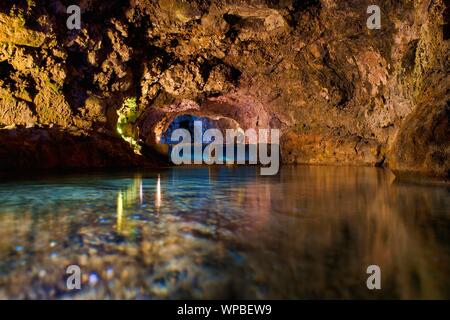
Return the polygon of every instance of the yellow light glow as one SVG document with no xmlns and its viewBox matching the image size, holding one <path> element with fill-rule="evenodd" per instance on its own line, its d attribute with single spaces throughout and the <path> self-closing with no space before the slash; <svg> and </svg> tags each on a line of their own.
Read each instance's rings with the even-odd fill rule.
<svg viewBox="0 0 450 320">
<path fill-rule="evenodd" d="M 156 188 L 155 205 L 156 208 L 159 209 L 161 207 L 162 201 L 161 182 L 161 179 L 159 174 L 158 176 Z"/>
<path fill-rule="evenodd" d="M 123 228 L 123 197 L 122 192 L 119 192 L 117 196 L 117 215 L 116 228 L 117 232 L 121 232 Z"/>
</svg>

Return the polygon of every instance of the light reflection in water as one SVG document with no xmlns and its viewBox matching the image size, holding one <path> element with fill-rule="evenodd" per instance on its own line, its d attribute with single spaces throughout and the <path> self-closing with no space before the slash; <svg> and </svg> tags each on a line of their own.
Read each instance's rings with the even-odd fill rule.
<svg viewBox="0 0 450 320">
<path fill-rule="evenodd" d="M 126 190 L 121 190 L 117 192 L 117 218 L 116 229 L 118 233 L 125 234 L 129 234 L 129 230 L 124 228 L 128 227 L 127 218 L 127 210 L 134 208 L 137 205 L 142 205 L 143 201 L 142 176 L 140 175 L 136 175 L 131 183 Z M 134 226 L 130 225 L 128 226 L 131 228 Z"/>
<path fill-rule="evenodd" d="M 119 191 L 117 197 L 117 221 L 116 228 L 119 233 L 122 232 L 123 228 L 123 195 L 121 191 Z"/>
<path fill-rule="evenodd" d="M 161 183 L 161 178 L 159 174 L 158 175 L 156 188 L 155 205 L 155 206 L 158 210 L 161 206 L 162 200 Z"/>
<path fill-rule="evenodd" d="M 71 176 L 45 180 L 9 182 L 0 184 L 0 298 L 63 298 L 70 295 L 65 291 L 64 266 L 78 263 L 86 275 L 93 272 L 99 275 L 99 282 L 92 288 L 84 278 L 84 289 L 76 294 L 83 298 L 392 298 L 450 298 L 449 211 L 450 201 L 448 188 L 394 183 L 388 171 L 372 168 L 284 167 L 277 177 L 260 177 L 258 168 L 210 167 L 206 168 L 178 168 L 161 172 L 91 176 Z M 375 263 L 382 268 L 382 291 L 369 292 L 365 286 L 367 267 Z"/>
</svg>

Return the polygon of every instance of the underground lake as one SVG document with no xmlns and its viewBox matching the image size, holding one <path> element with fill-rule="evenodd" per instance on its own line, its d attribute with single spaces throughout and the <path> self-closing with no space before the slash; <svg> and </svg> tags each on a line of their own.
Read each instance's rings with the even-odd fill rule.
<svg viewBox="0 0 450 320">
<path fill-rule="evenodd" d="M 73 298 L 82 299 L 208 299 L 356 298 L 373 299 L 404 298 L 450 298 L 450 240 L 450 198 L 448 186 L 438 185 L 433 186 L 397 182 L 389 170 L 378 168 L 310 166 L 283 166 L 277 176 L 260 176 L 258 168 L 249 166 L 217 167 L 180 167 L 158 170 L 91 173 L 29 177 L 2 181 L 0 185 L 0 298 L 59 299 Z M 72 264 L 81 268 L 81 290 L 68 291 L 66 268 Z M 370 290 L 366 287 L 367 269 L 372 264 L 381 268 L 381 290 Z"/>
</svg>

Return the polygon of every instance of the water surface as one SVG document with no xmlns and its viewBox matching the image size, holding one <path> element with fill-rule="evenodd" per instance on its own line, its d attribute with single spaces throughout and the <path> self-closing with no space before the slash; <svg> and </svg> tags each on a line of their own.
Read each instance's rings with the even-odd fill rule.
<svg viewBox="0 0 450 320">
<path fill-rule="evenodd" d="M 72 175 L 0 182 L 0 298 L 61 299 L 71 298 L 88 299 L 92 298 L 173 299 L 183 298 L 216 299 L 239 298 L 261 299 L 359 298 L 377 299 L 400 298 L 450 298 L 450 199 L 448 187 L 396 183 L 393 176 L 387 170 L 372 168 L 323 167 L 283 167 L 277 177 L 261 177 L 257 167 L 203 167 L 199 168 L 177 168 L 158 171 Z M 68 291 L 66 287 L 66 266 L 80 265 L 82 272 L 82 291 Z M 373 264 L 380 266 L 382 273 L 382 290 L 371 291 L 366 288 L 367 267 Z"/>
</svg>

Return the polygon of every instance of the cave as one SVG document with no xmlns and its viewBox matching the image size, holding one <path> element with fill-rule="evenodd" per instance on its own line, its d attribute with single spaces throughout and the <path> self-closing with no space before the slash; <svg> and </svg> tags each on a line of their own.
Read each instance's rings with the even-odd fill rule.
<svg viewBox="0 0 450 320">
<path fill-rule="evenodd" d="M 171 134 L 177 129 L 184 129 L 188 131 L 193 144 L 191 154 L 194 159 L 203 159 L 202 151 L 214 142 L 212 138 L 199 142 L 208 129 L 216 129 L 220 132 L 219 136 L 223 144 L 217 164 L 258 164 L 258 150 L 262 142 L 264 144 L 261 154 L 266 148 L 269 156 L 271 155 L 270 131 L 266 141 L 259 141 L 259 130 L 263 128 L 267 130 L 280 128 L 279 124 L 270 117 L 263 104 L 249 96 L 231 94 L 209 98 L 201 104 L 188 100 L 183 100 L 174 105 L 163 105 L 145 110 L 138 120 L 134 125 L 134 131 L 139 133 L 135 138 L 145 147 L 155 150 L 168 162 L 172 163 L 171 158 L 173 147 L 178 141 L 170 141 Z M 202 121 L 202 135 L 195 142 L 194 121 Z M 194 148 L 194 144 L 202 144 L 202 148 Z M 228 131 L 236 136 L 226 136 Z M 255 137 L 249 137 L 254 129 Z M 200 164 L 200 161 L 192 161 L 196 164 Z M 275 145 L 279 147 L 279 142 Z"/>
<path fill-rule="evenodd" d="M 203 117 L 186 114 L 184 114 L 175 117 L 164 132 L 162 133 L 160 137 L 156 137 L 156 140 L 163 144 L 175 144 L 179 142 L 171 139 L 173 132 L 178 129 L 184 129 L 188 131 L 190 135 L 191 139 L 190 143 L 194 143 L 195 132 L 194 127 L 195 122 L 201 122 L 201 135 L 203 136 L 207 129 L 217 129 L 223 131 L 227 128 L 233 129 L 240 126 L 238 124 L 233 122 L 231 119 L 221 118 L 217 120 L 212 119 L 207 117 Z M 212 142 L 203 140 L 203 143 L 207 143 Z"/>
<path fill-rule="evenodd" d="M 186 114 L 177 116 L 169 125 L 166 130 L 162 132 L 161 137 L 157 137 L 156 139 L 161 144 L 169 146 L 168 151 L 169 161 L 171 161 L 171 154 L 173 150 L 173 146 L 179 143 L 181 139 L 177 140 L 172 140 L 172 136 L 175 130 L 180 129 L 187 130 L 190 139 L 184 141 L 184 143 L 188 142 L 192 144 L 191 151 L 191 160 L 189 163 L 201 162 L 202 164 L 204 160 L 204 150 L 207 145 L 214 142 L 213 138 L 205 140 L 205 132 L 209 129 L 216 129 L 223 133 L 228 128 L 233 129 L 239 125 L 235 123 L 230 119 L 222 118 L 216 120 L 206 117 L 195 116 Z M 222 151 L 222 155 L 218 162 L 226 162 L 226 157 L 225 152 Z M 195 123 L 201 123 L 199 133 L 195 132 Z M 195 148 L 194 144 L 199 144 L 199 140 L 202 147 L 200 148 Z M 226 149 L 226 143 L 223 148 Z M 199 137 L 195 138 L 197 134 Z"/>
<path fill-rule="evenodd" d="M 160 150 L 168 157 L 168 161 L 173 164 L 172 159 L 175 145 L 182 143 L 190 143 L 190 158 L 185 159 L 185 164 L 202 164 L 212 162 L 219 165 L 250 164 L 258 164 L 257 159 L 258 157 L 257 152 L 261 147 L 256 134 L 253 138 L 247 133 L 247 135 L 237 122 L 229 118 L 219 118 L 215 120 L 211 118 L 191 115 L 187 114 L 183 114 L 175 117 L 161 134 L 160 136 L 156 136 L 156 141 L 158 145 L 155 149 Z M 181 139 L 184 137 L 178 137 L 178 139 L 172 139 L 173 135 L 179 129 L 186 129 L 187 139 Z M 209 153 L 206 151 L 210 145 L 220 143 L 220 147 L 216 148 Z M 217 130 L 212 137 L 207 134 L 210 129 Z"/>
<path fill-rule="evenodd" d="M 68 30 L 67 0 L 42 1 L 24 0 L 0 6 L 0 299 L 277 299 L 449 299 L 449 271 L 450 99 L 450 49 L 448 0 L 351 1 L 341 0 L 237 0 L 79 1 L 81 28 Z M 65 283 L 71 263 L 81 268 L 80 289 L 72 291 Z M 375 283 L 369 285 L 373 270 L 382 270 L 382 289 Z M 380 28 L 371 28 L 368 23 L 373 14 L 380 14 Z"/>
</svg>

